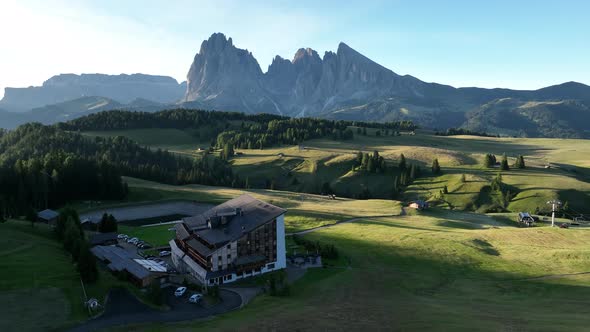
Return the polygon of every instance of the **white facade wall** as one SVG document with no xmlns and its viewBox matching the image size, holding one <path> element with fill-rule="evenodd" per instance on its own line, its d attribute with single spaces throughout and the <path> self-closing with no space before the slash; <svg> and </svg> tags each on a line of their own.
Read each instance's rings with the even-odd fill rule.
<svg viewBox="0 0 590 332">
<path fill-rule="evenodd" d="M 284 219 L 285 215 L 283 214 L 276 219 L 276 224 L 277 254 L 276 269 L 286 268 L 287 264 L 286 263 L 286 255 L 285 224 Z"/>
</svg>

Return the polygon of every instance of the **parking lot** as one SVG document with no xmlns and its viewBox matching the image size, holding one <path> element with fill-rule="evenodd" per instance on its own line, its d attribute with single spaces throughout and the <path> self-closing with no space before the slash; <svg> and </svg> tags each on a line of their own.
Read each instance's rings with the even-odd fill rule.
<svg viewBox="0 0 590 332">
<path fill-rule="evenodd" d="M 170 306 L 171 310 L 180 311 L 193 311 L 196 309 L 205 307 L 202 300 L 197 303 L 190 303 L 189 300 L 190 296 L 196 293 L 196 292 L 189 289 L 180 297 L 175 296 L 174 292 L 178 288 L 173 286 L 164 288 L 164 294 L 166 294 L 166 303 Z"/>
<path fill-rule="evenodd" d="M 161 311 L 153 309 L 137 300 L 134 296 L 124 289 L 118 289 L 112 290 L 109 294 L 104 313 L 100 316 L 75 327 L 69 331 L 93 331 L 123 325 L 151 322 L 172 322 L 197 319 L 209 317 L 225 313 L 239 308 L 242 304 L 242 300 L 239 294 L 233 291 L 222 289 L 220 291 L 220 301 L 216 304 L 210 307 L 206 307 L 201 304 L 193 304 L 188 302 L 188 299 L 192 293 L 189 290 L 183 297 L 179 298 L 174 297 L 174 293 L 175 287 L 166 287 L 165 291 L 167 303 L 172 309 L 168 311 Z"/>
</svg>

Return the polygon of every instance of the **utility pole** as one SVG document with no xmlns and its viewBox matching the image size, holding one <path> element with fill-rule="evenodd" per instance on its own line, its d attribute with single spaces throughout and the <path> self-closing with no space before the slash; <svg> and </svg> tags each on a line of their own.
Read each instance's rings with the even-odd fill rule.
<svg viewBox="0 0 590 332">
<path fill-rule="evenodd" d="M 554 227 L 555 221 L 555 213 L 559 207 L 560 205 L 561 207 L 562 202 L 558 200 L 550 200 L 552 201 L 548 201 L 547 204 L 551 204 L 552 206 L 552 221 L 551 226 Z"/>
</svg>

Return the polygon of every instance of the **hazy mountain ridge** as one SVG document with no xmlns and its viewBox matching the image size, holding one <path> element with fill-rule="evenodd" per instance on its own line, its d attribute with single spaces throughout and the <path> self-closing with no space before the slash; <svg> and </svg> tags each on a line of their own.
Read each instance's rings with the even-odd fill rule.
<svg viewBox="0 0 590 332">
<path fill-rule="evenodd" d="M 128 103 L 138 98 L 143 98 L 162 103 L 173 103 L 179 101 L 183 96 L 186 90 L 186 83 L 179 83 L 171 77 L 139 74 L 126 75 L 84 74 L 79 75 L 73 74 L 61 74 L 52 77 L 45 81 L 42 86 L 33 86 L 25 88 L 6 88 L 4 97 L 0 102 L 1 107 L 10 111 L 26 111 L 39 107 L 65 102 L 83 97 L 94 96 L 99 96 L 115 100 L 120 103 Z"/>
<path fill-rule="evenodd" d="M 167 108 L 172 108 L 173 105 L 157 103 L 146 99 L 136 99 L 127 104 L 123 104 L 108 98 L 97 96 L 90 96 L 75 99 L 60 103 L 38 107 L 26 112 L 8 112 L 0 109 L 0 128 L 6 128 L 11 129 L 28 122 L 38 122 L 44 124 L 52 124 L 60 122 L 64 122 L 88 115 L 103 111 L 116 109 L 121 110 L 155 112 Z"/>
</svg>

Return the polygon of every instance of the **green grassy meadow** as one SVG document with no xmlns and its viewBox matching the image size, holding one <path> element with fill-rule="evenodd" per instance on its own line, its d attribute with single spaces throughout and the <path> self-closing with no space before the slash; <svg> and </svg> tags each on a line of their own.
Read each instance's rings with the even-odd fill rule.
<svg viewBox="0 0 590 332">
<path fill-rule="evenodd" d="M 450 192 L 440 206 L 450 209 L 473 211 L 485 211 L 496 198 L 490 195 L 489 182 L 499 173 L 498 169 L 485 169 L 480 165 L 485 153 L 493 153 L 499 158 L 506 153 L 511 165 L 517 155 L 524 155 L 527 168 L 502 172 L 503 181 L 513 188 L 514 197 L 507 206 L 509 212 L 547 210 L 546 202 L 551 199 L 567 201 L 572 213 L 590 213 L 587 203 L 590 199 L 590 143 L 586 140 L 572 139 L 516 138 L 495 138 L 471 136 L 437 136 L 425 131 L 418 131 L 416 135 L 388 136 L 375 136 L 375 130 L 369 129 L 368 136 L 357 135 L 350 141 L 336 141 L 329 139 L 312 140 L 303 143 L 304 149 L 294 146 L 275 147 L 262 150 L 238 150 L 241 154 L 231 160 L 235 172 L 253 187 L 268 187 L 271 182 L 276 190 L 320 193 L 323 182 L 328 182 L 337 193 L 353 197 L 367 190 L 375 197 L 390 198 L 395 168 L 385 174 L 373 174 L 352 170 L 356 151 L 370 152 L 377 151 L 391 167 L 397 165 L 399 156 L 402 152 L 410 163 L 421 165 L 424 175 L 408 187 L 402 199 L 431 199 L 446 185 Z M 150 146 L 186 153 L 201 147 L 196 135 L 177 130 L 163 129 L 146 129 L 114 132 L 93 132 L 87 134 L 98 135 L 124 135 Z M 429 168 L 433 158 L 438 158 L 443 170 L 443 176 L 431 176 Z M 458 181 L 464 173 L 467 180 L 464 184 Z M 183 133 L 169 133 L 175 131 Z"/>
<path fill-rule="evenodd" d="M 590 321 L 590 227 L 563 229 L 546 227 L 520 228 L 514 221 L 516 212 L 546 208 L 546 200 L 557 198 L 567 202 L 572 210 L 587 212 L 590 198 L 590 143 L 585 140 L 494 138 L 466 136 L 439 137 L 421 131 L 414 135 L 376 137 L 370 129 L 369 136 L 357 136 L 351 141 L 315 140 L 304 142 L 305 149 L 290 146 L 259 150 L 244 150 L 231 160 L 234 170 L 253 185 L 260 186 L 272 179 L 276 189 L 238 189 L 196 185 L 174 186 L 125 177 L 131 190 L 126 201 L 100 203 L 100 207 L 179 199 L 218 203 L 245 193 L 287 209 L 286 231 L 294 232 L 351 219 L 357 220 L 303 235 L 305 239 L 335 245 L 341 256 L 330 268 L 310 270 L 294 284 L 288 297 L 259 296 L 242 309 L 204 321 L 128 326 L 115 329 L 121 331 L 182 331 L 205 330 L 238 331 L 261 330 L 343 330 L 520 331 L 585 331 Z M 22 257 L 24 267 L 14 265 L 18 260 L 0 261 L 0 269 L 25 271 L 11 281 L 0 281 L 1 294 L 32 289 L 45 289 L 39 296 L 50 297 L 71 311 L 64 317 L 56 315 L 52 326 L 61 326 L 84 316 L 76 304 L 78 293 L 74 285 L 73 266 L 59 247 L 52 247 L 48 237 L 24 231 L 24 226 L 10 223 L 1 226 L 17 243 L 0 248 L 8 257 Z M 353 195 L 367 189 L 376 195 L 385 196 L 391 187 L 392 174 L 368 174 L 351 169 L 357 151 L 371 152 L 376 150 L 391 165 L 397 165 L 400 152 L 411 162 L 421 165 L 426 173 L 406 189 L 403 199 L 432 199 L 446 185 L 449 192 L 436 208 L 420 212 L 402 208 L 402 202 L 389 199 L 359 200 L 339 197 L 334 201 L 325 196 L 299 192 L 317 192 L 323 182 L 329 182 L 332 188 Z M 485 153 L 506 154 L 511 165 L 517 155 L 524 155 L 528 168 L 501 172 L 503 181 L 515 194 L 503 213 L 483 213 L 499 197 L 490 191 L 490 181 L 499 174 L 497 169 L 484 169 L 480 164 Z M 129 136 L 146 145 L 192 155 L 201 144 L 192 133 L 171 133 L 157 129 L 115 133 Z M 120 232 L 139 237 L 155 244 L 165 244 L 173 235 L 170 224 L 147 227 L 120 225 Z M 38 248 L 46 261 L 57 261 L 44 267 L 62 277 L 50 278 L 53 273 L 35 274 L 28 248 L 29 239 L 39 237 Z M 433 158 L 438 158 L 444 173 L 433 177 L 427 170 Z M 76 206 L 81 210 L 91 208 L 81 203 Z M 110 282 L 95 287 L 104 289 Z M 91 135 L 115 135 L 110 132 Z"/>
<path fill-rule="evenodd" d="M 478 331 L 516 330 L 525 331 L 563 331 L 584 330 L 589 322 L 587 305 L 590 294 L 590 274 L 571 274 L 590 271 L 589 229 L 519 228 L 501 218 L 478 214 L 434 209 L 428 212 L 396 217 L 372 219 L 338 225 L 305 235 L 309 239 L 335 245 L 351 265 L 311 270 L 292 286 L 292 296 L 280 298 L 261 295 L 243 309 L 197 324 L 193 322 L 126 327 L 120 330 L 180 331 L 209 330 L 235 331 L 268 330 L 281 326 L 281 330 L 393 330 Z"/>
<path fill-rule="evenodd" d="M 13 331 L 16 327 L 20 331 L 33 331 L 61 329 L 88 318 L 88 313 L 83 305 L 84 295 L 81 283 L 75 266 L 67 253 L 55 238 L 51 228 L 43 224 L 35 224 L 33 228 L 29 222 L 11 220 L 0 225 L 0 232 L 4 238 L 0 246 L 0 270 L 2 274 L 0 281 L 0 300 L 5 305 L 0 314 L 0 331 Z M 128 285 L 117 280 L 109 273 L 101 272 L 99 279 L 95 284 L 85 284 L 88 298 L 95 297 L 103 304 L 107 291 L 113 287 L 128 287 Z"/>
</svg>

